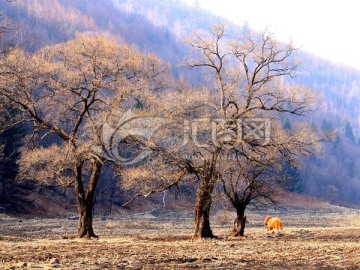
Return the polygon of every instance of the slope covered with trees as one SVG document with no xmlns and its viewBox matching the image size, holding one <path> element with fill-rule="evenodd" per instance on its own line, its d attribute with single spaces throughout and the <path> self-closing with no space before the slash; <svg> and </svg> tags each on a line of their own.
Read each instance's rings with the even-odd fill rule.
<svg viewBox="0 0 360 270">
<path fill-rule="evenodd" d="M 189 7 L 180 1 L 130 0 L 99 0 L 95 1 L 69 0 L 18 0 L 9 2 L 2 1 L 0 8 L 6 19 L 16 26 L 15 43 L 27 51 L 33 53 L 47 45 L 52 45 L 72 39 L 84 32 L 94 32 L 138 48 L 143 53 L 153 52 L 170 64 L 175 77 L 187 79 L 195 86 L 205 81 L 200 71 L 191 72 L 182 66 L 181 61 L 190 49 L 183 41 L 184 35 L 196 29 L 207 29 L 221 19 L 197 7 Z M 360 71 L 335 64 L 302 51 L 298 53 L 303 62 L 294 73 L 294 83 L 303 84 L 321 95 L 317 112 L 306 118 L 314 130 L 332 131 L 332 139 L 323 145 L 323 156 L 304 160 L 304 166 L 296 168 L 284 163 L 282 176 L 290 191 L 301 192 L 327 199 L 334 203 L 360 204 L 359 179 L 360 163 L 356 158 L 359 151 L 359 123 L 360 81 Z M 292 130 L 296 125 L 296 120 L 290 116 L 286 116 L 281 119 L 285 129 Z M 238 26 L 228 23 L 229 34 L 236 36 L 243 32 L 246 26 Z M 5 36 L 1 41 L 6 45 L 14 36 Z"/>
</svg>

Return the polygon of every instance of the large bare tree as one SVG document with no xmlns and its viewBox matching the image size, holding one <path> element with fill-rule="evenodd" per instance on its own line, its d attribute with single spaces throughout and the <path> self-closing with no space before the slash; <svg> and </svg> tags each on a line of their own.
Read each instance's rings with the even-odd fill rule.
<svg viewBox="0 0 360 270">
<path fill-rule="evenodd" d="M 146 106 L 146 95 L 163 87 L 165 80 L 164 75 L 167 68 L 153 55 L 143 55 L 127 45 L 121 45 L 100 35 L 81 35 L 74 40 L 60 44 L 46 47 L 32 56 L 18 49 L 11 52 L 1 62 L 0 95 L 21 111 L 10 125 L 26 122 L 33 126 L 33 133 L 23 151 L 19 162 L 21 175 L 35 180 L 63 186 L 73 186 L 76 194 L 79 218 L 78 229 L 78 237 L 95 237 L 92 220 L 93 212 L 94 196 L 103 166 L 108 162 L 117 163 L 113 156 L 105 154 L 108 141 L 104 140 L 105 131 L 117 123 L 125 111 L 141 106 Z"/>
<path fill-rule="evenodd" d="M 206 148 L 208 154 L 203 169 L 205 173 L 199 186 L 197 203 L 195 207 L 195 229 L 194 238 L 212 237 L 209 220 L 209 212 L 211 204 L 211 197 L 215 182 L 220 178 L 223 182 L 224 189 L 238 211 L 236 226 L 240 223 L 244 227 L 245 221 L 243 213 L 248 202 L 255 196 L 262 194 L 266 198 L 271 195 L 263 192 L 261 181 L 255 182 L 262 169 L 257 173 L 253 165 L 248 168 L 249 162 L 257 164 L 261 168 L 268 167 L 278 161 L 279 156 L 293 162 L 299 155 L 311 153 L 317 149 L 318 137 L 302 125 L 291 134 L 282 129 L 280 122 L 282 113 L 287 113 L 295 115 L 303 115 L 307 112 L 314 110 L 316 103 L 316 96 L 308 89 L 301 85 L 297 85 L 288 80 L 292 78 L 299 63 L 293 55 L 295 48 L 292 43 L 287 44 L 278 42 L 268 30 L 258 33 L 247 31 L 237 39 L 227 36 L 225 24 L 214 25 L 209 31 L 196 31 L 186 41 L 193 49 L 193 54 L 185 61 L 190 68 L 201 67 L 206 78 L 206 89 L 209 95 L 207 115 L 212 119 L 219 119 L 214 144 Z M 234 175 L 225 173 L 230 166 L 239 166 L 235 170 L 239 169 L 236 178 L 236 182 L 242 177 L 251 181 L 246 185 L 240 186 L 232 183 Z M 227 166 L 222 166 L 218 154 L 227 156 Z M 228 191 L 226 182 L 230 182 L 232 189 L 232 197 Z M 237 234 L 243 234 L 243 228 L 238 225 Z M 243 159 L 247 162 L 238 164 L 232 160 L 238 161 Z M 258 191 L 245 194 L 250 189 Z M 240 200 L 239 193 L 246 196 Z M 245 207 L 236 207 L 242 203 Z M 252 176 L 248 175 L 248 171 L 252 172 Z"/>
<path fill-rule="evenodd" d="M 262 168 L 267 167 L 278 161 L 279 155 L 288 160 L 294 160 L 298 155 L 308 153 L 316 150 L 318 138 L 314 135 L 303 137 L 300 131 L 304 129 L 304 125 L 291 134 L 282 129 L 280 123 L 282 113 L 298 115 L 314 110 L 316 103 L 316 97 L 310 90 L 303 86 L 294 84 L 289 81 L 298 67 L 299 61 L 292 56 L 295 49 L 292 43 L 287 44 L 278 42 L 268 30 L 258 33 L 248 31 L 238 38 L 234 38 L 227 36 L 225 24 L 214 25 L 209 31 L 197 31 L 187 39 L 187 43 L 193 48 L 193 54 L 187 60 L 187 64 L 190 68 L 201 67 L 206 77 L 206 88 L 210 96 L 208 113 L 211 118 L 221 118 L 217 128 L 218 141 L 211 149 L 207 148 L 208 152 L 207 163 L 208 168 L 204 167 L 207 174 L 199 188 L 197 204 L 195 208 L 195 231 L 194 238 L 212 236 L 209 221 L 209 211 L 211 204 L 211 196 L 217 176 L 223 181 L 224 189 L 234 205 L 243 203 L 245 207 L 237 207 L 238 215 L 236 226 L 240 223 L 244 226 L 245 222 L 243 212 L 249 199 L 255 196 L 256 192 L 245 193 L 250 189 L 257 190 L 257 195 L 262 193 L 265 198 L 270 195 L 262 191 L 261 181 L 255 182 L 259 173 L 253 170 L 254 166 L 249 166 L 249 162 L 257 164 Z M 235 179 L 239 180 L 241 176 L 251 180 L 248 184 L 242 186 L 231 184 L 234 179 L 224 168 L 235 167 L 238 173 Z M 227 166 L 222 166 L 218 158 L 219 152 L 235 160 L 246 160 L 238 164 L 227 157 Z M 232 196 L 229 196 L 226 181 L 233 187 Z M 238 234 L 243 234 L 243 228 L 238 226 Z M 245 201 L 239 200 L 241 192 L 245 197 Z M 252 176 L 247 174 L 252 171 Z"/>
</svg>

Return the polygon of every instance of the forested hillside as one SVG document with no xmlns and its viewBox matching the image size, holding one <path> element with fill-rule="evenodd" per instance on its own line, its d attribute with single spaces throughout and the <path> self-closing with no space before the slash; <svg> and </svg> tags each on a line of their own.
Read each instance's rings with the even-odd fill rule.
<svg viewBox="0 0 360 270">
<path fill-rule="evenodd" d="M 145 53 L 154 53 L 172 66 L 171 70 L 175 78 L 183 78 L 190 81 L 195 86 L 200 84 L 203 79 L 200 72 L 187 70 L 180 64 L 190 48 L 183 41 L 184 36 L 196 29 L 207 29 L 222 19 L 211 14 L 197 7 L 189 6 L 178 0 L 167 1 L 143 0 L 27 0 L 6 1 L 1 0 L 0 10 L 16 31 L 8 34 L 3 45 L 13 39 L 16 45 L 32 53 L 48 45 L 52 45 L 72 39 L 84 32 L 100 33 L 121 43 L 127 43 Z M 328 142 L 324 142 L 322 156 L 316 157 L 304 158 L 302 167 L 295 168 L 283 163 L 282 176 L 286 182 L 288 190 L 319 197 L 335 203 L 356 206 L 360 205 L 360 138 L 360 71 L 333 63 L 302 51 L 296 52 L 302 61 L 301 66 L 296 70 L 294 82 L 305 85 L 319 94 L 318 110 L 306 116 L 313 129 L 327 131 L 332 134 Z M 4 169 L 15 165 L 17 157 L 16 149 L 21 146 L 11 140 L 15 137 L 24 137 L 26 125 L 1 135 L 1 140 L 6 143 L 5 155 L 10 156 L 0 167 L 2 187 L 0 194 L 0 203 L 13 200 L 12 193 L 19 195 L 16 185 L 10 183 L 16 179 L 16 169 L 9 172 Z M 116 201 L 116 194 L 124 192 L 118 188 L 113 176 L 109 171 L 107 179 L 111 179 L 98 188 L 99 201 L 106 201 L 107 205 L 115 202 L 120 205 L 122 201 Z M 290 114 L 282 119 L 284 128 L 291 130 L 295 127 L 295 120 Z M 231 35 L 235 36 L 247 27 L 235 25 L 228 22 Z M 68 196 L 65 191 L 54 188 L 53 192 Z M 30 184 L 24 190 L 32 188 Z M 11 192 L 5 195 L 6 189 Z M 41 193 L 42 189 L 36 191 Z M 105 199 L 100 199 L 102 195 Z"/>
</svg>

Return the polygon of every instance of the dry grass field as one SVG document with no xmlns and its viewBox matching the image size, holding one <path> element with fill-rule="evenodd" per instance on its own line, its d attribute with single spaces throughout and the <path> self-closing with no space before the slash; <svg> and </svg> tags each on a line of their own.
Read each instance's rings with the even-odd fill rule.
<svg viewBox="0 0 360 270">
<path fill-rule="evenodd" d="M 261 224 L 266 212 L 249 212 L 246 237 L 238 238 L 228 238 L 227 234 L 231 227 L 232 214 L 225 211 L 218 212 L 212 217 L 213 230 L 219 239 L 192 242 L 190 239 L 192 231 L 192 214 L 187 211 L 160 211 L 151 215 L 134 216 L 130 215 L 108 218 L 97 218 L 94 223 L 96 231 L 101 238 L 90 240 L 74 239 L 72 236 L 76 230 L 76 221 L 63 219 L 22 219 L 0 216 L 0 269 L 360 269 L 360 211 L 337 207 L 320 211 L 308 211 L 298 210 L 273 212 L 272 216 L 279 216 L 283 221 L 284 229 L 281 234 L 268 235 Z"/>
</svg>

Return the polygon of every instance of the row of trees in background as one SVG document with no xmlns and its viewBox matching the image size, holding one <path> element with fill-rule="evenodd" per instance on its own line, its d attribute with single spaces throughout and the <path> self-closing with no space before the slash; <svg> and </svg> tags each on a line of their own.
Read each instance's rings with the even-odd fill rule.
<svg viewBox="0 0 360 270">
<path fill-rule="evenodd" d="M 306 194 L 326 200 L 334 204 L 342 205 L 351 207 L 360 203 L 360 195 L 358 185 L 360 184 L 358 174 L 360 168 L 360 164 L 357 158 L 360 149 L 358 140 L 349 121 L 345 119 L 342 120 L 341 128 L 336 128 L 338 120 L 326 117 L 321 121 L 316 121 L 312 122 L 311 126 L 314 131 L 327 134 L 328 138 L 327 142 L 322 145 L 322 153 L 319 157 L 314 155 L 303 160 L 303 166 L 299 167 L 295 167 L 285 163 L 282 167 L 281 178 L 287 183 L 284 187 L 289 191 Z M 287 118 L 283 123 L 283 127 L 289 130 L 293 129 L 291 122 Z"/>
<path fill-rule="evenodd" d="M 21 140 L 24 134 L 24 131 L 22 127 L 15 127 L 13 128 L 9 128 L 0 133 L 0 207 L 0 211 L 3 207 L 3 205 L 10 201 L 15 199 L 13 196 L 14 191 L 19 189 L 18 185 L 16 184 L 14 180 L 16 176 L 18 167 L 16 163 L 19 154 L 17 150 L 21 144 Z M 13 48 L 14 32 L 17 28 L 0 12 L 0 60 L 4 58 L 10 51 Z M 9 119 L 18 113 L 10 105 L 8 101 L 2 96 L 0 96 L 0 126 L 2 127 L 0 131 L 5 127 Z M 15 198 L 18 200 L 23 200 L 20 198 Z"/>
<path fill-rule="evenodd" d="M 298 176 L 299 182 L 301 187 L 301 191 L 310 195 L 328 200 L 332 203 L 341 205 L 352 206 L 360 202 L 360 195 L 358 187 L 360 183 L 358 175 L 359 175 L 360 164 L 357 158 L 359 154 L 359 146 L 351 126 L 349 122 L 344 121 L 343 127 L 343 131 L 334 129 L 330 120 L 324 120 L 318 129 L 323 132 L 332 132 L 333 136 L 323 147 L 323 154 L 318 157 L 314 156 L 304 161 L 306 170 L 300 170 Z"/>
</svg>

